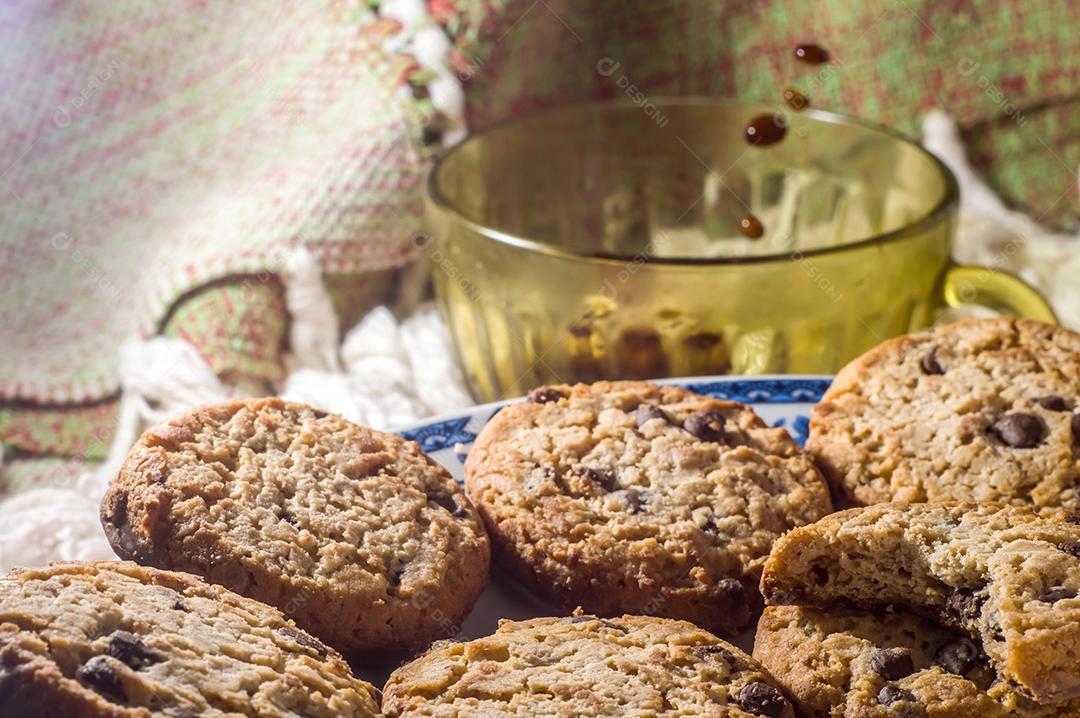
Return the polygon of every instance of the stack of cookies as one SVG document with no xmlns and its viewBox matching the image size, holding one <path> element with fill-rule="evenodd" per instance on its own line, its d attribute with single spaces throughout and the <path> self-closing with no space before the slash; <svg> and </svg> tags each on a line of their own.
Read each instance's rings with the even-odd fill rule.
<svg viewBox="0 0 1080 718">
<path fill-rule="evenodd" d="M 844 368 L 814 412 L 806 451 L 743 405 L 640 381 L 540 387 L 495 415 L 478 437 L 465 463 L 465 490 L 413 443 L 314 409 L 273 398 L 205 406 L 154 427 L 141 437 L 102 502 L 102 526 L 122 562 L 62 564 L 0 578 L 0 715 L 129 716 L 673 716 L 846 718 L 1057 717 L 1080 715 L 1080 336 L 1051 325 L 1002 319 L 967 321 L 886 342 Z M 511 576 L 551 602 L 552 617 L 501 623 L 495 634 L 464 643 L 449 640 L 485 588 L 491 555 Z M 381 695 L 347 666 L 412 658 L 392 674 Z M 717 636 L 743 640 L 757 623 L 752 656 Z"/>
<path fill-rule="evenodd" d="M 966 321 L 883 343 L 842 370 L 812 414 L 808 447 L 832 487 L 837 506 L 855 506 L 785 535 L 775 544 L 763 570 L 762 590 L 768 605 L 758 625 L 753 654 L 778 678 L 803 715 L 812 718 L 1017 716 L 1080 717 L 1080 450 L 1080 336 L 1057 326 L 1007 318 Z"/>
</svg>

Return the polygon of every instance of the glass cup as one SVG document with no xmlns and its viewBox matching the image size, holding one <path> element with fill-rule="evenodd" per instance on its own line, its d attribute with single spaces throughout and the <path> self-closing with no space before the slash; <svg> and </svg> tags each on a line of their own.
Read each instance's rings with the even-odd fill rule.
<svg viewBox="0 0 1080 718">
<path fill-rule="evenodd" d="M 544 383 L 715 374 L 832 373 L 854 357 L 887 338 L 928 326 L 940 308 L 973 304 L 1053 322 L 1054 314 L 1039 293 L 1016 277 L 994 269 L 958 266 L 950 258 L 957 217 L 958 189 L 954 176 L 938 159 L 898 133 L 818 109 L 783 115 L 778 108 L 723 100 L 688 98 L 587 104 L 552 111 L 493 127 L 452 148 L 430 171 L 426 231 L 414 239 L 433 263 L 436 291 L 474 395 L 481 401 L 516 396 Z M 764 114 L 787 131 L 782 140 L 770 146 L 750 145 L 743 135 L 749 121 Z"/>
</svg>

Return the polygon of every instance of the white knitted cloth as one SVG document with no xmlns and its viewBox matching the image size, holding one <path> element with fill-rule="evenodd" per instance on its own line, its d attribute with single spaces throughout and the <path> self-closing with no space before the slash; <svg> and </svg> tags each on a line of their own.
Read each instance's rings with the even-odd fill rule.
<svg viewBox="0 0 1080 718">
<path fill-rule="evenodd" d="M 385 308 L 375 309 L 339 343 L 336 318 L 313 259 L 301 249 L 287 263 L 287 305 L 292 319 L 290 373 L 282 395 L 289 399 L 311 403 L 373 428 L 394 430 L 430 416 L 468 406 L 471 401 L 454 360 L 447 329 L 429 304 L 401 323 Z M 113 557 L 98 522 L 98 503 L 109 477 L 114 475 L 132 443 L 146 426 L 187 407 L 228 398 L 234 391 L 220 382 L 192 346 L 180 340 L 159 337 L 143 342 L 131 342 L 122 349 L 124 392 L 117 433 L 108 459 L 97 470 L 83 474 L 74 489 L 33 489 L 0 502 L 0 571 L 15 565 L 39 565 L 53 560 Z M 993 266 L 1017 273 L 1046 292 L 1064 324 L 1080 329 L 1080 283 L 1069 279 L 1080 276 L 1080 239 L 1051 233 L 1021 213 L 1008 210 L 969 167 L 954 124 L 941 112 L 932 112 L 924 122 L 924 144 L 945 160 L 957 175 L 962 193 L 961 219 L 956 255 L 960 261 Z"/>
</svg>

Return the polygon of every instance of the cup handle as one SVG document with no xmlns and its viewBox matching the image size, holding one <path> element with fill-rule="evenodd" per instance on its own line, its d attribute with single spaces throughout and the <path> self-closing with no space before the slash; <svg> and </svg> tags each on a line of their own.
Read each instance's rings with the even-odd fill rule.
<svg viewBox="0 0 1080 718">
<path fill-rule="evenodd" d="M 953 265 L 947 269 L 943 284 L 944 303 L 954 308 L 964 304 L 977 304 L 1020 317 L 1056 323 L 1057 319 L 1052 308 L 1038 291 L 1022 279 L 1010 273 L 988 267 Z"/>
</svg>

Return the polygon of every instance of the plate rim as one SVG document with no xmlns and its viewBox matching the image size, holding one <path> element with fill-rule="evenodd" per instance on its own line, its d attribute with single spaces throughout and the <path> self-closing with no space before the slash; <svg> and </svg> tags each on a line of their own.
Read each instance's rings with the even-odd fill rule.
<svg viewBox="0 0 1080 718">
<path fill-rule="evenodd" d="M 754 382 L 819 381 L 830 383 L 834 380 L 836 374 L 773 374 L 751 375 L 732 375 L 714 375 L 671 377 L 660 379 L 640 380 L 660 385 L 678 384 L 682 385 L 718 383 Z M 472 405 L 468 407 L 435 415 L 418 422 L 395 428 L 392 433 L 400 435 L 417 431 L 444 422 L 451 421 L 483 411 L 498 409 L 524 400 L 526 396 L 522 395 L 513 398 Z M 799 402 L 771 402 L 775 403 L 801 403 Z"/>
</svg>

